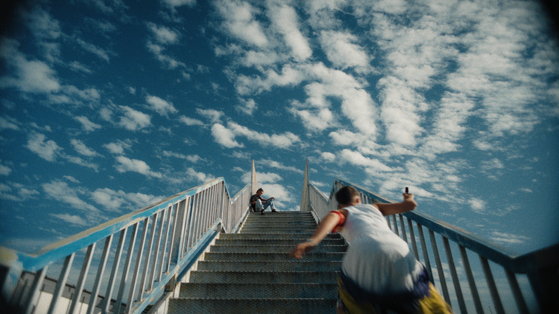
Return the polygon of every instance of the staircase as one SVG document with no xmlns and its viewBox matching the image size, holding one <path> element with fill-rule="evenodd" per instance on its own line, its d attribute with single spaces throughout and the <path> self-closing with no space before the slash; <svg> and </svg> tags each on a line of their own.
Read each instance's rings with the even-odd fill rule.
<svg viewBox="0 0 559 314">
<path fill-rule="evenodd" d="M 336 313 L 337 285 L 337 276 L 346 247 L 345 241 L 338 235 L 330 235 L 300 261 L 289 257 L 288 253 L 295 244 L 303 241 L 311 236 L 317 226 L 310 212 L 269 212 L 264 215 L 251 212 L 239 234 L 221 234 L 215 244 L 199 263 L 197 270 L 190 274 L 190 283 L 180 285 L 180 297 L 170 300 L 168 310 L 169 314 L 186 313 L 321 313 Z"/>
</svg>

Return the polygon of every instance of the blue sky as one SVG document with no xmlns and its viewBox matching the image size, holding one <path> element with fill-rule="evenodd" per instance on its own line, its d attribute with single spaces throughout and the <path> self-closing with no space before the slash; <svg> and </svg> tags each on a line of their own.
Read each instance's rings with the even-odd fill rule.
<svg viewBox="0 0 559 314">
<path fill-rule="evenodd" d="M 299 210 L 305 158 L 309 160 L 311 182 L 328 194 L 335 178 L 342 178 L 397 201 L 403 188 L 408 185 L 420 204 L 417 209 L 523 254 L 558 242 L 558 160 L 559 118 L 558 46 L 541 7 L 533 1 L 251 1 L 229 0 L 210 1 L 180 0 L 142 1 L 75 0 L 71 1 L 35 1 L 21 7 L 0 42 L 0 245 L 28 252 L 209 180 L 223 176 L 232 194 L 248 183 L 251 160 L 255 160 L 259 183 L 267 196 L 275 196 L 280 210 Z"/>
</svg>

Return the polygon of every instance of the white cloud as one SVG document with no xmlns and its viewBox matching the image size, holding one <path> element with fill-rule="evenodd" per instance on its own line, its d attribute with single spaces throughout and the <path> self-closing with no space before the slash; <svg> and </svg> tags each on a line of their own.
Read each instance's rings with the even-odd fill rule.
<svg viewBox="0 0 559 314">
<path fill-rule="evenodd" d="M 15 119 L 8 117 L 0 117 L 0 129 L 4 129 L 19 130 L 18 124 L 20 123 L 15 120 Z"/>
<path fill-rule="evenodd" d="M 187 117 L 183 115 L 179 117 L 179 121 L 187 125 L 188 126 L 204 126 L 204 124 L 202 121 L 188 117 Z"/>
<path fill-rule="evenodd" d="M 90 121 L 87 117 L 83 116 L 78 116 L 74 118 L 74 119 L 78 121 L 82 124 L 83 129 L 88 132 L 91 132 L 96 130 L 102 128 L 102 126 L 93 122 Z"/>
<path fill-rule="evenodd" d="M 135 210 L 154 203 L 158 200 L 163 198 L 151 195 L 147 195 L 142 193 L 127 193 L 121 190 L 117 191 L 107 188 L 102 189 L 98 189 L 91 193 L 91 199 L 108 210 L 118 212 L 122 212 L 125 210 Z"/>
<path fill-rule="evenodd" d="M 151 171 L 149 166 L 144 161 L 136 159 L 131 159 L 124 156 L 117 156 L 116 159 L 119 164 L 115 166 L 118 172 L 122 173 L 127 172 L 134 172 L 142 174 L 149 177 L 162 178 L 162 174 L 158 172 Z"/>
<path fill-rule="evenodd" d="M 151 109 L 152 109 L 158 113 L 163 116 L 168 116 L 168 114 L 171 114 L 179 112 L 178 111 L 173 105 L 173 104 L 166 101 L 156 96 L 152 96 L 148 95 L 146 98 L 146 102 L 150 105 L 151 105 Z"/>
<path fill-rule="evenodd" d="M 127 106 L 120 106 L 121 110 L 124 111 L 124 116 L 122 116 L 120 120 L 119 125 L 129 130 L 134 131 L 142 129 L 147 127 L 151 125 L 151 116 L 149 115 L 133 109 Z"/>
<path fill-rule="evenodd" d="M 197 180 L 198 182 L 203 183 L 214 180 L 215 178 L 214 176 L 200 172 L 195 171 L 193 168 L 188 168 L 186 174 L 190 177 Z"/>
<path fill-rule="evenodd" d="M 224 20 L 222 26 L 227 32 L 250 45 L 262 48 L 268 45 L 269 42 L 259 22 L 253 16 L 258 13 L 258 9 L 252 6 L 250 3 L 237 0 L 221 0 L 214 3 L 217 10 Z"/>
<path fill-rule="evenodd" d="M 117 141 L 119 142 L 114 142 L 102 145 L 113 154 L 121 155 L 123 154 L 125 149 L 130 149 L 131 145 L 128 143 L 121 141 Z"/>
<path fill-rule="evenodd" d="M 202 160 L 204 160 L 198 155 L 186 155 L 169 151 L 164 150 L 162 153 L 164 157 L 172 157 L 181 159 L 185 159 L 193 163 L 196 163 Z"/>
<path fill-rule="evenodd" d="M 290 132 L 285 133 L 280 135 L 275 134 L 269 135 L 264 133 L 260 133 L 249 129 L 233 122 L 228 122 L 228 129 L 234 134 L 238 136 L 245 136 L 250 140 L 255 141 L 265 146 L 274 146 L 280 148 L 289 148 L 295 143 L 300 141 L 299 137 L 294 134 Z"/>
<path fill-rule="evenodd" d="M 322 31 L 320 34 L 320 41 L 329 61 L 336 67 L 343 69 L 354 67 L 360 71 L 368 72 L 370 67 L 369 64 L 371 58 L 367 54 L 364 49 L 355 43 L 359 40 L 357 37 L 347 32 L 329 31 Z"/>
<path fill-rule="evenodd" d="M 99 154 L 98 153 L 86 146 L 82 141 L 74 139 L 73 140 L 72 138 L 71 143 L 74 147 L 75 150 L 80 154 L 89 157 L 96 156 Z"/>
<path fill-rule="evenodd" d="M 501 169 L 505 168 L 504 164 L 498 159 L 497 158 L 493 158 L 493 159 L 486 161 L 482 161 L 481 163 L 481 167 L 484 171 L 485 170 Z"/>
<path fill-rule="evenodd" d="M 252 115 L 255 109 L 256 110 L 257 109 L 257 105 L 255 101 L 252 99 L 245 100 L 243 99 L 239 99 L 240 104 L 236 105 L 235 108 L 239 111 L 243 113 L 248 115 Z"/>
<path fill-rule="evenodd" d="M 468 202 L 472 210 L 477 213 L 481 214 L 485 214 L 486 204 L 486 202 L 478 198 L 474 197 L 472 197 L 472 198 L 468 200 Z"/>
<path fill-rule="evenodd" d="M 94 213 L 98 213 L 98 209 L 86 202 L 80 199 L 77 192 L 82 193 L 82 192 L 76 189 L 69 187 L 67 183 L 58 181 L 54 181 L 42 184 L 43 189 L 46 194 L 53 198 L 57 200 L 68 204 L 75 208 L 82 210 L 87 211 Z"/>
<path fill-rule="evenodd" d="M 212 135 L 217 143 L 225 147 L 230 148 L 243 147 L 245 146 L 241 144 L 236 141 L 235 140 L 235 134 L 230 130 L 226 128 L 221 124 L 216 123 L 212 127 L 211 131 Z"/>
<path fill-rule="evenodd" d="M 193 7 L 196 3 L 196 0 L 161 0 L 161 2 L 167 5 L 172 8 L 179 7 L 185 5 Z"/>
<path fill-rule="evenodd" d="M 28 149 L 37 154 L 42 158 L 46 160 L 51 162 L 55 161 L 57 156 L 62 152 L 62 148 L 57 145 L 54 141 L 50 140 L 46 140 L 46 135 L 39 133 L 31 133 L 28 137 L 28 142 L 26 146 Z"/>
<path fill-rule="evenodd" d="M 0 175 L 8 176 L 12 171 L 12 169 L 6 166 L 2 165 L 0 165 Z"/>
<path fill-rule="evenodd" d="M 162 46 L 154 43 L 150 41 L 148 41 L 147 46 L 148 50 L 154 54 L 158 61 L 159 61 L 163 64 L 169 69 L 184 68 L 186 68 L 186 64 L 182 61 L 178 61 L 174 58 L 164 54 L 165 47 Z"/>
<path fill-rule="evenodd" d="M 328 152 L 324 152 L 321 154 L 321 158 L 324 160 L 328 162 L 334 162 L 336 159 L 336 155 L 332 153 Z"/>
<path fill-rule="evenodd" d="M 56 72 L 48 65 L 41 61 L 35 60 L 29 61 L 18 49 L 19 43 L 11 39 L 3 39 L 0 43 L 0 57 L 6 59 L 9 68 L 14 68 L 14 76 L 5 76 L 0 78 L 0 88 L 15 87 L 23 92 L 36 93 L 50 93 L 57 92 L 62 88 L 56 76 Z"/>
<path fill-rule="evenodd" d="M 83 49 L 87 51 L 108 62 L 110 61 L 109 52 L 106 51 L 106 50 L 95 45 L 87 42 L 77 37 L 76 41 Z"/>
<path fill-rule="evenodd" d="M 212 109 L 203 109 L 197 108 L 196 111 L 199 114 L 210 120 L 213 123 L 219 123 L 221 119 L 222 116 L 224 116 L 224 112 Z"/>
<path fill-rule="evenodd" d="M 264 91 L 270 91 L 275 86 L 293 86 L 299 84 L 305 79 L 305 75 L 298 69 L 288 64 L 283 66 L 280 75 L 273 69 L 268 69 L 263 73 L 265 77 L 264 79 L 258 76 L 250 76 L 240 75 L 235 78 L 235 86 L 238 93 L 242 95 L 252 94 L 250 93 L 258 94 Z"/>
<path fill-rule="evenodd" d="M 268 11 L 268 15 L 274 26 L 284 37 L 284 41 L 291 50 L 295 60 L 300 61 L 304 61 L 312 56 L 312 51 L 307 40 L 299 30 L 299 23 L 297 14 L 294 8 L 286 5 L 281 5 L 279 6 L 272 6 Z"/>
<path fill-rule="evenodd" d="M 258 162 L 259 165 L 261 165 L 282 170 L 285 170 L 301 174 L 304 172 L 300 169 L 293 166 L 287 166 L 280 162 L 274 161 L 276 160 L 267 159 L 263 159 Z"/>
<path fill-rule="evenodd" d="M 392 171 L 392 168 L 384 164 L 378 160 L 369 158 L 364 156 L 360 153 L 348 149 L 344 149 L 339 153 L 339 157 L 341 161 L 345 161 L 357 166 L 361 166 L 366 168 L 368 172 L 385 172 Z"/>
<path fill-rule="evenodd" d="M 153 23 L 148 23 L 148 27 L 155 37 L 155 40 L 161 44 L 173 44 L 177 43 L 179 38 L 179 34 L 177 32 L 170 29 L 164 26 L 158 26 Z"/>
<path fill-rule="evenodd" d="M 490 240 L 499 243 L 507 245 L 514 244 L 520 244 L 525 243 L 531 240 L 531 238 L 524 236 L 515 234 L 499 232 L 497 231 L 493 231 L 490 237 Z"/>
<path fill-rule="evenodd" d="M 50 213 L 49 215 L 58 219 L 62 220 L 63 222 L 78 226 L 86 226 L 89 224 L 86 220 L 81 217 L 76 215 L 64 214 L 58 214 Z"/>
<path fill-rule="evenodd" d="M 422 116 L 419 114 L 423 108 L 419 106 L 425 102 L 415 91 L 408 87 L 400 80 L 394 77 L 380 79 L 379 84 L 382 88 L 381 97 L 382 100 L 381 113 L 382 120 L 386 127 L 386 138 L 390 141 L 402 145 L 416 146 L 417 142 L 416 138 L 421 135 L 424 130 L 420 125 Z"/>
</svg>

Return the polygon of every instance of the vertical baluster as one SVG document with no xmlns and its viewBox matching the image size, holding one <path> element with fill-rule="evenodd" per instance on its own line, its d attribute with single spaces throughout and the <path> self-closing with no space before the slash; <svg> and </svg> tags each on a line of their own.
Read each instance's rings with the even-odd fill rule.
<svg viewBox="0 0 559 314">
<path fill-rule="evenodd" d="M 519 313 L 529 313 L 528 309 L 523 296 L 515 275 L 514 273 L 510 271 L 505 269 L 505 272 L 510 286 L 512 291 L 515 298 L 516 303 L 519 310 Z"/>
<path fill-rule="evenodd" d="M 95 308 L 96 302 L 99 292 L 106 264 L 107 259 L 110 252 L 110 248 L 112 241 L 113 236 L 112 234 L 106 238 L 105 243 L 102 254 L 94 284 L 91 294 L 88 310 L 87 310 L 86 314 L 92 314 Z"/>
<path fill-rule="evenodd" d="M 57 304 L 61 296 L 67 280 L 71 267 L 74 257 L 75 253 L 73 253 L 66 257 L 58 279 L 57 283 L 48 312 L 48 314 L 58 313 L 56 309 Z"/>
<path fill-rule="evenodd" d="M 178 252 L 180 252 L 180 240 L 181 236 L 180 234 L 182 230 L 182 221 L 184 221 L 184 211 L 180 211 L 180 203 L 183 201 L 179 201 L 172 206 L 175 208 L 173 218 L 172 227 L 169 246 L 169 250 L 166 268 L 167 272 L 170 271 L 171 263 L 176 261 Z"/>
<path fill-rule="evenodd" d="M 170 255 L 171 249 L 168 249 L 169 239 L 170 237 L 172 242 L 172 233 L 170 233 L 172 229 L 171 222 L 172 215 L 173 211 L 173 206 L 172 204 L 167 207 L 167 219 L 165 225 L 166 227 L 163 239 L 163 244 L 159 264 L 159 275 L 157 278 L 158 282 L 162 280 L 162 274 L 168 272 L 168 268 L 164 268 L 165 262 L 165 258 L 169 259 Z"/>
<path fill-rule="evenodd" d="M 49 266 L 45 266 L 45 267 L 36 273 L 35 276 L 31 289 L 30 295 L 23 313 L 28 314 L 32 313 L 32 312 L 36 306 L 36 304 L 38 301 L 39 296 L 41 288 L 43 285 L 44 279 L 46 275 Z"/>
<path fill-rule="evenodd" d="M 463 314 L 467 313 L 467 310 L 461 288 L 460 283 L 456 269 L 451 249 L 449 242 L 447 238 L 443 236 L 443 242 L 445 251 L 447 258 L 447 260 L 449 267 L 456 294 L 460 309 Z"/>
<path fill-rule="evenodd" d="M 139 295 L 138 299 L 143 301 L 146 288 L 146 286 L 148 283 L 150 271 L 152 274 L 153 270 L 149 268 L 152 255 L 155 236 L 157 226 L 157 222 L 159 217 L 160 212 L 156 212 L 155 214 L 151 216 L 153 220 L 147 250 L 145 255 L 145 259 L 143 272 L 140 283 L 139 290 Z"/>
<path fill-rule="evenodd" d="M 416 259 L 419 260 L 419 254 L 417 245 L 414 231 L 412 221 L 410 218 L 407 218 L 409 233 L 410 231 L 410 236 L 414 253 Z"/>
<path fill-rule="evenodd" d="M 192 203 L 192 208 L 189 210 L 191 211 L 189 221 L 188 228 L 188 245 L 187 249 L 191 247 L 193 245 L 195 237 L 197 218 L 199 212 L 198 208 L 199 198 L 200 198 L 199 194 L 195 194 Z"/>
<path fill-rule="evenodd" d="M 208 229 L 211 227 L 214 221 L 215 203 L 215 186 L 212 186 L 210 189 L 210 195 L 208 205 L 209 203 L 208 214 L 208 218 L 207 225 Z M 242 199 L 240 198 L 239 197 L 240 203 L 242 203 Z"/>
<path fill-rule="evenodd" d="M 217 185 L 213 187 L 213 191 L 212 210 L 212 224 L 220 217 L 218 203 L 219 205 L 219 194 L 218 187 Z M 242 204 L 244 200 L 241 196 L 241 202 Z"/>
<path fill-rule="evenodd" d="M 77 286 L 75 287 L 75 291 L 70 308 L 69 314 L 75 314 L 78 306 L 79 300 L 82 294 L 89 269 L 94 251 L 95 249 L 96 243 L 92 243 L 88 248 L 84 260 L 80 273 Z"/>
<path fill-rule="evenodd" d="M 400 224 L 402 231 L 402 237 L 405 242 L 408 243 L 406 230 L 405 227 L 403 217 L 403 215 L 399 214 L 398 214 L 400 222 Z"/>
<path fill-rule="evenodd" d="M 505 312 L 500 298 L 498 292 L 490 267 L 488 260 L 480 255 L 479 257 L 482 265 L 482 267 L 486 280 L 492 299 L 495 309 L 498 314 L 504 314 Z"/>
<path fill-rule="evenodd" d="M 134 254 L 134 250 L 137 234 L 139 223 L 135 223 L 132 228 L 132 231 L 128 248 L 127 255 L 120 284 L 116 302 L 117 309 L 113 313 L 121 313 L 122 303 L 123 298 L 127 279 Z"/>
<path fill-rule="evenodd" d="M 418 223 L 416 223 L 418 230 L 424 259 L 425 265 L 428 271 L 429 277 L 431 282 L 435 285 L 434 280 L 432 273 L 432 269 L 428 253 L 424 234 L 422 226 Z"/>
<path fill-rule="evenodd" d="M 204 224 L 205 212 L 205 208 L 207 201 L 207 190 L 203 190 L 201 193 L 200 203 L 198 208 L 199 214 L 197 220 L 197 226 L 198 226 L 196 234 L 196 239 L 195 243 L 196 243 L 200 240 L 201 236 L 204 232 Z"/>
<path fill-rule="evenodd" d="M 192 224 L 194 212 L 194 204 L 195 200 L 194 195 L 192 198 L 190 197 L 187 198 L 184 203 L 184 210 L 185 214 L 184 218 L 182 236 L 183 234 L 181 241 L 183 241 L 183 250 L 185 253 L 190 246 L 189 243 L 192 239 Z"/>
<path fill-rule="evenodd" d="M 450 299 L 449 293 L 447 288 L 446 281 L 444 274 L 444 270 L 443 270 L 439 252 L 434 233 L 433 231 L 429 229 L 429 233 L 433 252 L 441 285 L 441 289 L 442 289 L 445 300 L 449 305 L 451 304 Z"/>
<path fill-rule="evenodd" d="M 23 271 L 19 279 L 18 283 L 11 296 L 9 305 L 13 308 L 18 309 L 20 309 L 24 306 L 21 304 L 22 300 L 25 300 L 25 296 L 29 283 L 27 279 L 24 279 L 25 273 Z"/>
<path fill-rule="evenodd" d="M 479 295 L 476 285 L 474 276 L 473 275 L 466 250 L 463 246 L 459 245 L 459 248 L 463 265 L 465 270 L 473 300 L 474 300 L 474 304 L 476 309 L 476 313 L 483 314 L 484 312 Z"/>
<path fill-rule="evenodd" d="M 199 240 L 203 234 L 207 231 L 209 218 L 209 208 L 210 192 L 210 188 L 209 188 L 204 191 L 202 210 L 202 212 L 201 227 L 199 236 Z"/>
<path fill-rule="evenodd" d="M 142 234 L 137 254 L 136 255 L 136 264 L 134 270 L 132 274 L 132 281 L 131 281 L 129 294 L 126 305 L 127 303 L 126 313 L 133 313 L 133 307 L 135 300 L 136 289 L 138 282 L 138 278 L 143 258 L 144 249 L 145 243 L 147 236 L 150 221 L 150 217 L 148 217 L 143 220 L 144 221 Z"/>
<path fill-rule="evenodd" d="M 154 257 L 152 261 L 151 268 L 151 274 L 148 281 L 148 286 L 147 290 L 152 290 L 154 281 L 156 277 L 156 273 L 162 271 L 157 267 L 158 265 L 159 257 L 161 248 L 161 244 L 163 231 L 165 219 L 165 215 L 167 214 L 167 210 L 163 209 L 160 213 L 161 218 L 159 220 L 159 226 L 157 231 L 157 235 L 155 241 L 155 247 L 153 251 L 153 255 Z M 158 279 L 161 276 L 157 275 Z"/>
<path fill-rule="evenodd" d="M 396 215 L 393 215 L 391 216 L 393 221 L 394 227 L 393 232 L 394 230 L 394 233 L 398 235 L 399 236 L 400 236 L 399 231 L 398 225 L 396 217 Z"/>
<path fill-rule="evenodd" d="M 194 195 L 190 203 L 187 207 L 188 211 L 188 216 L 186 217 L 188 222 L 189 223 L 185 225 L 186 231 L 187 241 L 184 243 L 187 243 L 187 248 L 193 247 L 192 246 L 192 244 L 194 239 L 195 225 L 195 221 L 197 213 L 197 209 L 196 211 L 199 195 Z"/>
<path fill-rule="evenodd" d="M 108 313 L 110 305 L 115 282 L 119 267 L 123 249 L 126 237 L 127 231 L 127 227 L 121 230 L 118 244 L 113 263 L 113 265 L 106 292 L 105 297 L 104 305 L 102 309 L 102 313 Z"/>
<path fill-rule="evenodd" d="M 183 251 L 185 251 L 186 252 L 191 245 L 190 244 L 192 240 L 192 235 L 194 228 L 193 224 L 194 210 L 195 203 L 197 198 L 195 194 L 190 200 L 190 202 L 187 201 L 185 204 L 185 212 L 186 214 L 183 228 L 184 246 Z"/>
</svg>

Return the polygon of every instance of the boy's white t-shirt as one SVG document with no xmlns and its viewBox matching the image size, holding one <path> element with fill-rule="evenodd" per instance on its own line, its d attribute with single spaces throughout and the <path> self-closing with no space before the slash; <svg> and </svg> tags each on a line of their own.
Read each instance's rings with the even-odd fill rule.
<svg viewBox="0 0 559 314">
<path fill-rule="evenodd" d="M 345 207 L 349 214 L 340 232 L 350 244 L 342 263 L 342 271 L 365 291 L 381 294 L 393 292 L 401 292 L 413 290 L 414 283 L 423 269 L 423 265 L 416 260 L 407 243 L 394 233 L 389 227 L 385 218 L 377 208 L 368 204 L 357 204 L 353 206 Z"/>
</svg>

